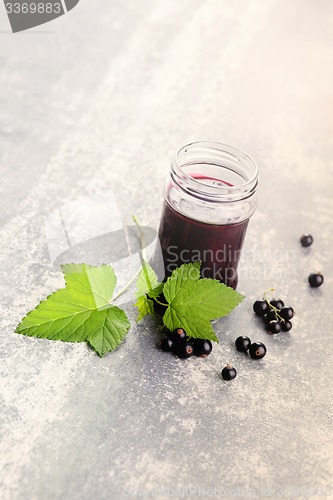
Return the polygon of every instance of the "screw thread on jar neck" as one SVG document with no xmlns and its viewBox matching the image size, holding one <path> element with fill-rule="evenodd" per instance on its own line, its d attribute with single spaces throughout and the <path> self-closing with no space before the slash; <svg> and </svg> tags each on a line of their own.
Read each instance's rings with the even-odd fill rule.
<svg viewBox="0 0 333 500">
<path fill-rule="evenodd" d="M 244 152 L 234 147 L 222 143 L 212 142 L 194 142 L 183 147 L 178 151 L 171 165 L 171 177 L 174 183 L 183 191 L 197 198 L 208 201 L 223 202 L 239 201 L 247 198 L 253 195 L 257 189 L 258 179 L 258 172 L 257 167 L 253 159 Z"/>
</svg>

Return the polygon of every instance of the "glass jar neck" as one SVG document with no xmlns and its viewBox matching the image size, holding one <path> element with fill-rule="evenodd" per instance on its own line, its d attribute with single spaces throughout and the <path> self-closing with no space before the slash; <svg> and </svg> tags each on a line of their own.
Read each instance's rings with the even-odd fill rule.
<svg viewBox="0 0 333 500">
<path fill-rule="evenodd" d="M 195 197 L 214 202 L 233 201 L 241 200 L 250 196 L 256 191 L 258 180 L 258 175 L 257 166 L 250 156 L 235 147 L 220 143 L 214 142 L 195 142 L 181 148 L 176 155 L 171 166 L 171 177 L 175 183 L 179 188 Z"/>
<path fill-rule="evenodd" d="M 258 183 L 258 175 L 257 166 L 250 156 L 235 147 L 215 142 L 196 142 L 185 146 L 180 149 L 172 162 L 170 176 L 165 185 L 165 198 L 169 205 L 181 214 L 199 221 L 214 224 L 227 224 L 240 222 L 249 218 L 254 212 L 256 208 L 256 191 Z"/>
</svg>

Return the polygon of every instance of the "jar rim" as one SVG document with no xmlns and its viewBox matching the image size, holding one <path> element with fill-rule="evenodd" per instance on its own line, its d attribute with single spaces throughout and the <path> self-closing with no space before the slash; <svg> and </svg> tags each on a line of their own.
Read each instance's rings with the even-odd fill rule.
<svg viewBox="0 0 333 500">
<path fill-rule="evenodd" d="M 171 166 L 172 175 L 173 179 L 180 188 L 195 197 L 219 201 L 227 200 L 229 201 L 243 199 L 250 196 L 255 192 L 258 182 L 258 169 L 256 164 L 252 157 L 237 147 L 223 143 L 212 141 L 196 141 L 188 144 L 180 148 L 177 152 Z M 196 164 L 207 165 L 224 168 L 225 173 L 228 170 L 245 181 L 235 184 L 231 184 L 221 179 L 216 179 L 224 184 L 213 185 L 194 177 L 185 171 L 183 167 L 188 167 Z"/>
</svg>

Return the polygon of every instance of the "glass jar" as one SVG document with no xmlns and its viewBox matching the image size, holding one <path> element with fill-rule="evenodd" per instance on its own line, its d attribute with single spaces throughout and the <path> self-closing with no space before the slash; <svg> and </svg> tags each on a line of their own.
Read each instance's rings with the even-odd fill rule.
<svg viewBox="0 0 333 500">
<path fill-rule="evenodd" d="M 165 270 L 165 276 L 169 276 L 175 268 L 186 262 L 201 261 L 201 277 L 217 279 L 235 289 L 238 282 L 237 267 L 249 219 L 256 209 L 258 177 L 257 166 L 250 156 L 235 147 L 215 142 L 196 142 L 180 148 L 171 165 L 170 173 L 166 180 L 164 190 L 164 203 L 159 230 L 159 235 Z"/>
</svg>

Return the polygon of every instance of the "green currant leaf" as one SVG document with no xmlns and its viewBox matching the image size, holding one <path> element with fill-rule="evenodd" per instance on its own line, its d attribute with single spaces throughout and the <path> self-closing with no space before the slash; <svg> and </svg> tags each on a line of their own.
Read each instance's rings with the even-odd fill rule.
<svg viewBox="0 0 333 500">
<path fill-rule="evenodd" d="M 210 321 L 228 315 L 244 298 L 244 296 L 216 280 L 212 279 L 200 279 L 200 263 L 193 263 L 191 264 L 185 264 L 174 270 L 172 274 L 168 279 L 164 286 L 164 295 L 166 300 L 169 305 L 163 317 L 163 321 L 166 327 L 172 330 L 181 326 L 185 329 L 189 337 L 208 339 L 215 341 L 219 341 L 218 340 L 212 328 Z"/>
<path fill-rule="evenodd" d="M 153 289 L 148 292 L 147 293 L 148 296 L 153 299 L 158 297 L 162 293 L 164 288 L 164 284 L 162 283 L 161 283 L 158 285 Z"/>
<path fill-rule="evenodd" d="M 153 301 L 149 299 L 146 295 L 142 295 L 144 296 L 139 297 L 135 305 L 138 308 L 139 314 L 137 321 L 138 322 L 148 314 L 152 316 L 154 315 L 154 308 Z"/>
<path fill-rule="evenodd" d="M 93 311 L 88 321 L 88 326 L 91 332 L 87 338 L 88 342 L 102 358 L 107 352 L 115 350 L 122 342 L 130 326 L 127 316 L 123 310 L 116 306 L 112 306 L 108 308 L 100 311 Z"/>
<path fill-rule="evenodd" d="M 158 297 L 163 291 L 164 284 L 159 282 L 157 276 L 155 272 L 149 264 L 143 259 L 142 267 L 136 284 L 137 288 L 136 296 L 138 300 L 135 305 L 139 311 L 139 315 L 137 321 L 139 321 L 145 317 L 148 314 L 152 316 L 154 315 L 154 302 L 149 299 L 154 299 Z"/>
<path fill-rule="evenodd" d="M 161 285 L 159 282 L 156 274 L 152 267 L 144 260 L 142 262 L 142 268 L 138 277 L 136 284 L 137 290 L 136 294 L 137 298 L 150 293 L 155 289 Z"/>
<path fill-rule="evenodd" d="M 50 295 L 33 310 L 27 314 L 16 328 L 16 332 L 27 336 L 72 342 L 79 342 L 88 341 L 101 357 L 107 352 L 113 350 L 120 345 L 130 327 L 130 323 L 124 311 L 110 304 L 116 284 L 116 277 L 113 268 L 105 264 L 99 267 L 82 264 L 71 264 L 62 266 L 66 284 L 66 288 L 58 290 Z"/>
</svg>

